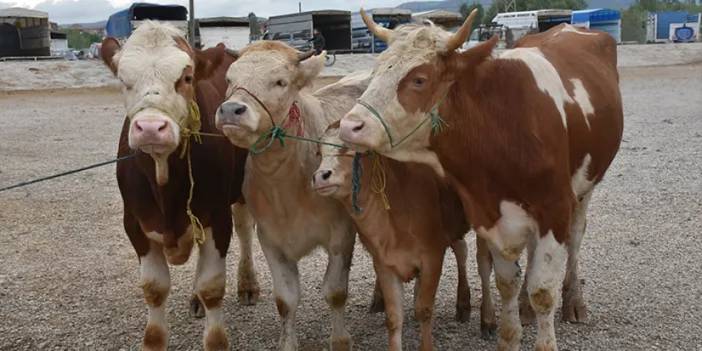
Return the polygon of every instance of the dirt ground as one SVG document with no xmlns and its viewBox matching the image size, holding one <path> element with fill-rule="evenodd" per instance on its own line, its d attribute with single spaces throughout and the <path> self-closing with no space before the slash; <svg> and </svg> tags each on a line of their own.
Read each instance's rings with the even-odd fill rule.
<svg viewBox="0 0 702 351">
<path fill-rule="evenodd" d="M 556 324 L 560 350 L 702 350 L 702 243 L 699 239 L 702 204 L 702 65 L 679 66 L 623 68 L 621 85 L 624 99 L 626 127 L 623 146 L 607 177 L 593 197 L 582 255 L 582 277 L 586 279 L 585 294 L 590 310 L 590 320 L 584 325 Z M 0 350 L 137 350 L 146 320 L 146 310 L 138 284 L 137 258 L 121 227 L 121 202 L 114 177 L 112 166 L 0 194 Z M 0 186 L 114 157 L 123 114 L 120 95 L 110 88 L 13 93 L 0 93 Z M 234 240 L 229 256 L 228 293 L 225 303 L 226 318 L 233 350 L 274 350 L 279 332 L 277 315 L 271 291 L 271 279 L 260 248 L 255 244 L 256 264 L 262 289 L 260 303 L 253 307 L 240 307 L 235 299 L 237 247 Z M 475 261 L 469 260 L 473 315 L 468 325 L 453 321 L 457 274 L 453 257 L 448 257 L 436 303 L 435 343 L 439 350 L 493 350 L 496 344 L 480 340 L 478 312 L 481 297 Z M 367 313 L 374 277 L 368 254 L 357 244 L 351 276 L 347 321 L 358 350 L 384 350 L 386 343 L 383 315 Z M 320 251 L 301 261 L 303 295 L 297 321 L 301 350 L 324 350 L 329 332 L 328 309 L 320 293 L 326 259 Z M 173 286 L 169 301 L 170 343 L 172 350 L 200 350 L 203 321 L 190 318 L 187 312 L 195 261 L 192 257 L 188 265 L 171 269 Z M 406 349 L 417 349 L 417 324 L 409 318 L 404 330 Z M 523 349 L 532 348 L 535 328 L 527 327 L 524 333 Z M 405 293 L 406 315 L 410 317 L 411 285 Z M 469 248 L 474 251 L 473 235 L 468 235 Z"/>
</svg>

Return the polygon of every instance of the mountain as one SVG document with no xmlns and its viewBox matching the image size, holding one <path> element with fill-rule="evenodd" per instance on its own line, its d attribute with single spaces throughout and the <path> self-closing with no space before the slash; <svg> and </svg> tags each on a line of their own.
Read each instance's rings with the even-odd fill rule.
<svg viewBox="0 0 702 351">
<path fill-rule="evenodd" d="M 458 11 L 463 3 L 473 4 L 474 2 L 478 2 L 487 8 L 492 4 L 493 0 L 445 0 L 441 1 L 419 1 L 405 2 L 397 7 L 410 10 L 413 12 L 418 12 L 434 10 L 439 10 Z M 588 8 L 602 8 L 625 9 L 631 6 L 637 0 L 588 0 Z"/>
<path fill-rule="evenodd" d="M 74 28 L 88 30 L 93 30 L 104 29 L 106 24 L 106 21 L 98 21 L 100 22 L 85 23 L 63 24 L 59 27 L 64 28 Z"/>
</svg>

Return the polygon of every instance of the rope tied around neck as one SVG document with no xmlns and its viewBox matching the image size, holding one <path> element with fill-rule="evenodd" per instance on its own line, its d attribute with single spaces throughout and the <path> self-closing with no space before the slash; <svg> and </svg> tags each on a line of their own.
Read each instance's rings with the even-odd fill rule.
<svg viewBox="0 0 702 351">
<path fill-rule="evenodd" d="M 386 190 L 387 180 L 384 165 L 380 155 L 374 153 L 372 154 L 373 160 L 373 164 L 371 180 L 371 189 L 375 194 L 379 195 L 383 203 L 385 211 L 392 209 L 391 208 L 388 197 L 385 190 Z"/>
<path fill-rule="evenodd" d="M 362 210 L 358 204 L 358 196 L 360 192 L 361 188 L 362 167 L 361 162 L 361 157 L 364 156 L 360 153 L 356 152 L 353 159 L 352 176 L 352 206 L 354 210 L 357 214 L 361 214 Z"/>
<path fill-rule="evenodd" d="M 445 96 L 435 104 L 427 115 L 427 118 L 423 119 L 415 128 L 397 142 L 395 142 L 390 131 L 390 129 L 382 115 L 371 105 L 361 99 L 357 100 L 358 104 L 366 108 L 371 114 L 374 117 L 381 123 L 390 143 L 392 149 L 396 148 L 412 136 L 428 122 L 429 122 L 433 135 L 437 135 L 445 129 L 449 125 L 441 118 L 439 111 L 440 106 L 441 106 L 446 98 Z"/>
<path fill-rule="evenodd" d="M 193 240 L 196 244 L 200 245 L 204 244 L 206 238 L 204 227 L 199 219 L 192 211 L 192 202 L 194 195 L 195 181 L 193 176 L 192 167 L 191 148 L 192 150 L 191 138 L 199 144 L 202 144 L 202 137 L 203 133 L 200 132 L 202 122 L 199 108 L 196 102 L 192 100 L 189 105 L 189 115 L 185 122 L 181 127 L 181 140 L 182 146 L 180 156 L 181 159 L 186 158 L 189 181 L 190 183 L 189 192 L 186 204 L 186 213 L 189 218 L 193 235 Z"/>
</svg>

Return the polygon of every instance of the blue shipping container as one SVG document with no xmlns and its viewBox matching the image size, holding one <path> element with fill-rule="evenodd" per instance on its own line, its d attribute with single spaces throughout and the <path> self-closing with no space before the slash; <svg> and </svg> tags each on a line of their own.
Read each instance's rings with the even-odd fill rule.
<svg viewBox="0 0 702 351">
<path fill-rule="evenodd" d="M 687 12 L 659 12 L 655 14 L 657 15 L 656 25 L 656 39 L 664 40 L 668 40 L 670 37 L 670 23 L 693 23 L 697 24 L 699 21 L 699 14 L 690 14 Z"/>
</svg>

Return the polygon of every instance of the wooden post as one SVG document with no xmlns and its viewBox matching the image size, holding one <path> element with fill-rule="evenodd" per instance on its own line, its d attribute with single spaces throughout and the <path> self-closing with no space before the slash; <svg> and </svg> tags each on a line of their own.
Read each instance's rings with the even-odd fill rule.
<svg viewBox="0 0 702 351">
<path fill-rule="evenodd" d="M 191 47 L 195 48 L 195 26 L 194 5 L 194 0 L 189 0 L 189 40 Z"/>
</svg>

